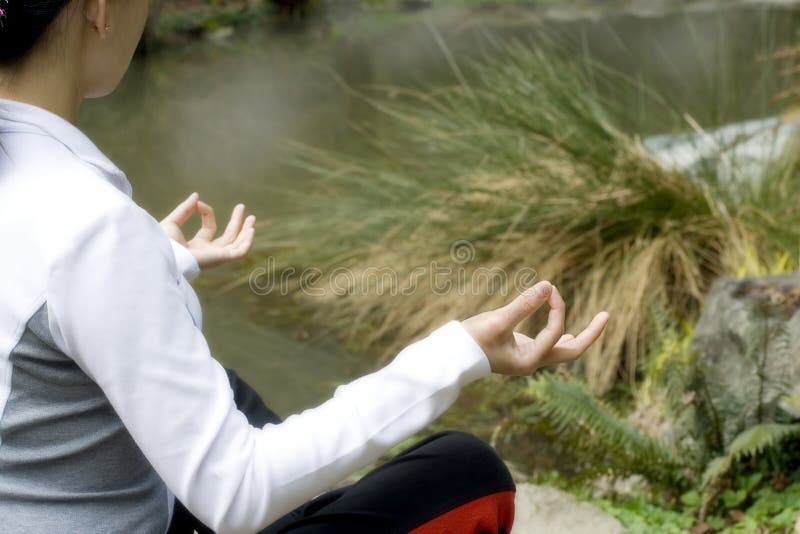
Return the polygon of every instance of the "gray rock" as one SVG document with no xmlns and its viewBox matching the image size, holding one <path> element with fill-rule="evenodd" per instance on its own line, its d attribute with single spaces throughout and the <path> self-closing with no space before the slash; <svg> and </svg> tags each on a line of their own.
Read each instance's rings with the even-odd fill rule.
<svg viewBox="0 0 800 534">
<path fill-rule="evenodd" d="M 700 369 L 704 372 L 711 394 L 718 400 L 715 404 L 729 413 L 721 413 L 726 424 L 724 431 L 726 441 L 749 425 L 772 419 L 780 396 L 792 390 L 792 385 L 800 383 L 800 274 L 746 279 L 720 279 L 713 285 L 706 300 L 705 308 L 696 326 L 694 344 L 698 354 Z"/>
<path fill-rule="evenodd" d="M 800 129 L 800 122 L 780 116 L 729 124 L 715 130 L 692 133 L 661 135 L 650 137 L 643 140 L 643 146 L 650 151 L 659 163 L 667 169 L 682 171 L 694 177 L 710 164 L 715 166 L 720 180 L 728 181 L 744 179 L 756 181 L 762 176 L 766 167 L 775 161 L 776 157 L 784 151 Z"/>
<path fill-rule="evenodd" d="M 590 503 L 578 501 L 573 495 L 551 487 L 528 484 L 517 484 L 514 525 L 512 530 L 513 534 L 550 534 L 554 533 L 573 534 L 617 534 L 622 532 L 623 528 L 619 521 Z"/>
</svg>

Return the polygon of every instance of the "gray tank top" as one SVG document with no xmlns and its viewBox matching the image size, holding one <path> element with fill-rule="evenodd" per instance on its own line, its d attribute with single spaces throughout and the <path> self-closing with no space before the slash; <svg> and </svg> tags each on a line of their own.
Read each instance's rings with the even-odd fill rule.
<svg viewBox="0 0 800 534">
<path fill-rule="evenodd" d="M 10 354 L 12 372 L 10 394 L 0 421 L 0 531 L 6 534 L 57 533 L 164 533 L 167 527 L 171 496 L 124 426 L 103 392 L 79 366 L 56 347 L 48 327 L 46 302 L 30 319 L 19 342 Z"/>
</svg>

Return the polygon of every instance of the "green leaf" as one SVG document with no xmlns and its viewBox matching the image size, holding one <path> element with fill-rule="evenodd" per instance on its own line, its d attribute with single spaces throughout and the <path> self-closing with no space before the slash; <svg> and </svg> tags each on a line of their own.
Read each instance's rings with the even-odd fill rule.
<svg viewBox="0 0 800 534">
<path fill-rule="evenodd" d="M 712 527 L 716 531 L 722 530 L 725 526 L 726 523 L 724 519 L 718 516 L 710 516 L 706 518 L 706 523 Z"/>
<path fill-rule="evenodd" d="M 695 490 L 691 490 L 681 495 L 680 499 L 681 503 L 688 507 L 694 508 L 699 507 L 702 501 L 702 494 Z"/>
<path fill-rule="evenodd" d="M 720 496 L 726 509 L 729 509 L 737 507 L 747 499 L 748 492 L 744 490 L 736 490 L 736 491 L 728 489 L 722 492 Z"/>
<path fill-rule="evenodd" d="M 796 509 L 786 508 L 776 515 L 767 519 L 765 523 L 772 529 L 785 529 L 794 525 L 796 520 L 800 516 L 800 512 Z"/>
<path fill-rule="evenodd" d="M 727 473 L 730 469 L 733 463 L 744 457 L 757 455 L 787 438 L 800 434 L 800 424 L 791 424 L 770 423 L 753 426 L 740 433 L 729 445 L 727 454 L 717 458 L 710 462 L 703 475 L 703 486 Z"/>
<path fill-rule="evenodd" d="M 763 473 L 757 472 L 746 476 L 742 476 L 737 479 L 737 487 L 749 493 L 755 488 L 756 488 L 763 478 Z"/>
<path fill-rule="evenodd" d="M 781 408 L 787 413 L 793 417 L 800 418 L 800 395 L 787 395 L 782 398 L 780 404 Z"/>
</svg>

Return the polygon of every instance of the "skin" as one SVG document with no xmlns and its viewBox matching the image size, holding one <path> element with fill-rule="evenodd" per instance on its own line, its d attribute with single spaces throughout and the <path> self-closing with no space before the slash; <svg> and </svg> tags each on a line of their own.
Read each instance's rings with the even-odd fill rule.
<svg viewBox="0 0 800 534">
<path fill-rule="evenodd" d="M 107 95 L 115 89 L 127 70 L 144 28 L 148 12 L 148 0 L 73 0 L 64 7 L 34 48 L 21 62 L 0 68 L 0 96 L 36 105 L 75 123 L 83 99 Z"/>
<path fill-rule="evenodd" d="M 243 258 L 248 254 L 254 241 L 256 216 L 250 215 L 244 218 L 245 208 L 243 203 L 234 207 L 230 220 L 221 236 L 215 239 L 217 225 L 213 208 L 199 199 L 198 193 L 194 192 L 171 212 L 160 224 L 168 236 L 188 248 L 197 261 L 202 270 Z M 190 241 L 185 238 L 181 227 L 196 211 L 201 214 L 202 226 Z"/>
<path fill-rule="evenodd" d="M 508 375 L 529 375 L 544 366 L 571 362 L 583 354 L 600 335 L 609 319 L 609 314 L 603 311 L 597 314 L 586 328 L 576 335 L 565 332 L 566 305 L 557 288 L 548 281 L 543 281 L 524 291 L 512 301 L 503 307 L 468 318 L 461 323 L 483 349 L 489 360 L 493 373 Z M 545 305 L 549 306 L 548 320 L 546 325 L 533 339 L 514 330 L 519 324 Z"/>
<path fill-rule="evenodd" d="M 0 67 L 0 97 L 29 103 L 57 114 L 75 124 L 83 99 L 106 95 L 115 89 L 126 72 L 145 25 L 149 0 L 72 0 L 60 13 L 44 37 L 24 60 L 12 66 Z M 599 312 L 582 332 L 574 335 L 565 332 L 566 306 L 558 290 L 549 281 L 543 281 L 524 291 L 505 306 L 466 319 L 461 323 L 487 354 L 493 372 L 506 375 L 530 375 L 543 366 L 568 362 L 576 359 L 600 336 L 609 318 L 607 312 Z M 187 247 L 204 269 L 242 258 L 251 250 L 255 233 L 255 216 L 245 216 L 245 206 L 236 205 L 224 232 L 216 238 L 217 226 L 213 208 L 199 199 L 198 193 L 193 193 L 160 223 L 167 235 Z M 547 326 L 533 338 L 514 331 L 520 323 L 544 306 L 549 307 Z M 202 218 L 202 228 L 190 240 L 183 234 L 182 225 L 197 212 Z"/>
<path fill-rule="evenodd" d="M 59 14 L 35 48 L 21 63 L 6 67 L 0 67 L 0 97 L 32 104 L 52 112 L 71 122 L 76 122 L 83 99 L 104 96 L 112 92 L 118 85 L 128 68 L 145 26 L 149 0 L 72 0 Z M 197 260 L 202 270 L 245 257 L 250 250 L 254 241 L 255 216 L 244 217 L 244 204 L 236 205 L 224 233 L 215 239 L 216 223 L 213 207 L 198 199 L 199 195 L 193 193 L 160 223 L 167 235 L 187 247 Z M 180 228 L 195 212 L 200 212 L 203 226 L 192 239 L 187 239 Z"/>
</svg>

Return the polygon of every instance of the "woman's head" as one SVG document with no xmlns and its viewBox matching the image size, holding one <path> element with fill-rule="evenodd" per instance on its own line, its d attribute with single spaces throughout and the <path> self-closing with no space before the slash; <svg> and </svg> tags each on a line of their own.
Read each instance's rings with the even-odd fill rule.
<svg viewBox="0 0 800 534">
<path fill-rule="evenodd" d="M 72 68 L 72 82 L 77 84 L 84 97 L 103 96 L 115 88 L 126 71 L 145 24 L 148 8 L 148 0 L 0 0 L 3 16 L 0 20 L 0 66 L 16 70 L 27 67 L 45 69 L 58 65 Z"/>
</svg>

